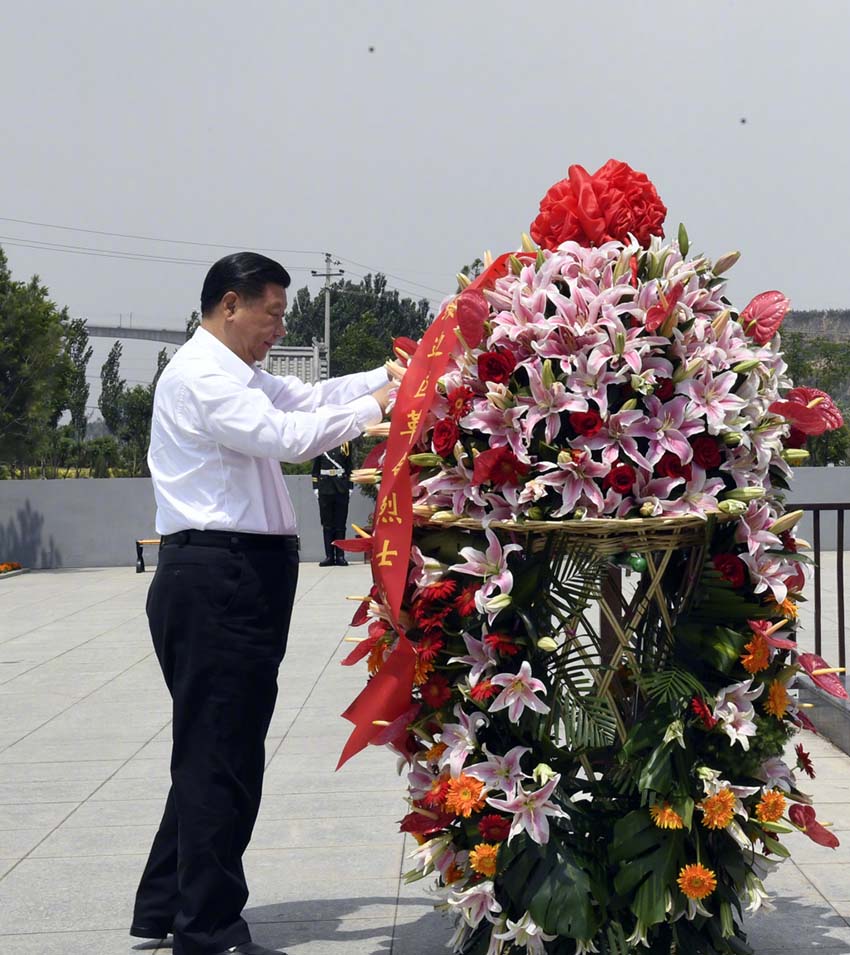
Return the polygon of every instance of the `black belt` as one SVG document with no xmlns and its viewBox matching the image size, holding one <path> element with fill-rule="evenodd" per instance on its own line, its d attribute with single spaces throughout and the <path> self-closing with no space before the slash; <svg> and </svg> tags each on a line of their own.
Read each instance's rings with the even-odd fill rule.
<svg viewBox="0 0 850 955">
<path fill-rule="evenodd" d="M 196 546 L 224 547 L 234 550 L 254 550 L 261 549 L 283 551 L 299 551 L 299 539 L 297 535 L 283 535 L 259 534 L 218 530 L 203 530 L 189 529 L 161 536 L 160 547 L 189 545 Z"/>
</svg>

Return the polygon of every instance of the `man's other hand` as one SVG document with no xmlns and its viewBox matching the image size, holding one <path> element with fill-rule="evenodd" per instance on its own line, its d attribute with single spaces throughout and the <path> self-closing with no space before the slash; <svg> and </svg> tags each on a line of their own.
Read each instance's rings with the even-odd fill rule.
<svg viewBox="0 0 850 955">
<path fill-rule="evenodd" d="M 395 382 L 389 382 L 371 394 L 379 404 L 383 415 L 386 413 L 387 407 L 390 400 L 391 393 L 395 388 Z"/>
</svg>

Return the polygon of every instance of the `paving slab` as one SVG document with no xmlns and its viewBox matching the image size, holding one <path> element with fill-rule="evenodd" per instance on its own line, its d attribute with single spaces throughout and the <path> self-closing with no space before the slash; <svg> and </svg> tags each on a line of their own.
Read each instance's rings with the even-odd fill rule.
<svg viewBox="0 0 850 955">
<path fill-rule="evenodd" d="M 32 573 L 5 582 L 0 595 L 0 950 L 15 955 L 97 955 L 137 951 L 156 952 L 156 945 L 132 940 L 126 934 L 134 890 L 164 804 L 170 749 L 170 703 L 151 648 L 143 607 L 152 574 L 138 575 L 130 568 Z M 353 608 L 344 596 L 368 590 L 369 567 L 327 568 L 302 564 L 288 655 L 282 668 L 278 703 L 267 744 L 266 792 L 245 866 L 252 894 L 245 911 L 256 941 L 300 955 L 430 955 L 443 951 L 454 927 L 432 907 L 428 879 L 407 886 L 401 879 L 411 842 L 397 833 L 397 822 L 406 810 L 395 758 L 384 750 L 368 749 L 336 773 L 336 760 L 351 727 L 337 715 L 362 688 L 363 668 L 338 665 L 351 646 L 342 642 Z M 767 883 L 778 909 L 746 920 L 757 955 L 796 955 L 811 951 L 850 955 L 850 759 L 825 740 L 807 734 L 804 745 L 812 753 L 818 775 L 807 787 L 816 800 L 819 819 L 833 821 L 843 845 L 832 853 L 795 834 L 788 839 L 795 861 L 783 864 Z M 825 631 L 825 645 L 835 637 Z"/>
</svg>

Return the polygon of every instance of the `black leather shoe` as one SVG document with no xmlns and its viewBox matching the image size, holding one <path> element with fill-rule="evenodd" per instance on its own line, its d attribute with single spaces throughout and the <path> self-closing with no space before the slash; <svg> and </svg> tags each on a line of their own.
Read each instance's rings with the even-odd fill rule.
<svg viewBox="0 0 850 955">
<path fill-rule="evenodd" d="M 336 563 L 337 566 L 349 566 L 349 562 L 343 557 L 339 557 L 341 558 L 337 558 Z"/>
<path fill-rule="evenodd" d="M 239 953 L 239 955 L 286 955 L 288 954 L 278 949 L 271 949 L 253 942 L 247 942 L 225 950 L 221 955 L 227 955 L 227 953 Z"/>
<path fill-rule="evenodd" d="M 163 940 L 170 935 L 172 930 L 170 926 L 166 928 L 145 925 L 133 922 L 129 931 L 130 936 L 138 938 Z"/>
<path fill-rule="evenodd" d="M 319 567 L 325 567 L 334 566 L 337 562 L 332 558 L 327 558 L 324 560 L 319 562 Z"/>
</svg>

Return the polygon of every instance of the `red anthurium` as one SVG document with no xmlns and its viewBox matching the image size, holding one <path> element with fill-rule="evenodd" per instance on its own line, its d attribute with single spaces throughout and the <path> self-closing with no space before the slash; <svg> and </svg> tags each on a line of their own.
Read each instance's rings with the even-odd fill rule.
<svg viewBox="0 0 850 955">
<path fill-rule="evenodd" d="M 406 336 L 400 336 L 394 339 L 392 346 L 394 352 L 399 359 L 406 360 L 413 356 L 418 346 L 417 342 Z"/>
<path fill-rule="evenodd" d="M 781 324 L 790 307 L 790 301 L 781 292 L 773 290 L 762 293 L 753 298 L 740 314 L 739 320 L 745 332 L 759 344 L 763 345 L 770 341 Z"/>
<path fill-rule="evenodd" d="M 798 656 L 797 661 L 816 685 L 834 697 L 842 699 L 848 699 L 848 693 L 837 673 L 822 673 L 818 671 L 831 669 L 826 661 L 820 656 L 814 653 L 803 653 Z"/>
<path fill-rule="evenodd" d="M 368 609 L 371 600 L 377 597 L 377 588 L 373 585 L 370 589 L 369 596 L 360 603 L 350 623 L 350 626 L 357 627 L 365 623 L 368 618 Z"/>
<path fill-rule="evenodd" d="M 407 832 L 427 836 L 447 828 L 453 821 L 455 816 L 440 811 L 426 810 L 427 814 L 414 810 L 406 815 L 400 822 L 400 832 Z"/>
<path fill-rule="evenodd" d="M 373 540 L 371 536 L 365 537 L 360 536 L 349 539 L 333 540 L 333 545 L 344 551 L 351 553 L 371 553 L 373 546 Z"/>
<path fill-rule="evenodd" d="M 843 415 L 829 395 L 819 389 L 800 386 L 789 391 L 785 399 L 775 402 L 768 407 L 770 411 L 783 417 L 792 425 L 792 431 L 796 430 L 806 435 L 819 435 L 828 430 L 834 430 L 843 426 Z"/>
<path fill-rule="evenodd" d="M 837 848 L 840 844 L 837 837 L 816 820 L 816 814 L 814 808 L 808 805 L 796 804 L 790 808 L 788 815 L 791 821 L 807 835 L 813 841 L 820 845 L 831 848 Z"/>
<path fill-rule="evenodd" d="M 387 441 L 383 441 L 374 447 L 367 455 L 363 462 L 362 468 L 376 468 L 380 466 L 381 460 L 387 446 Z"/>
<path fill-rule="evenodd" d="M 354 649 L 341 661 L 341 665 L 346 666 L 352 666 L 368 655 L 374 648 L 382 636 L 375 636 L 371 635 L 357 643 Z"/>
<path fill-rule="evenodd" d="M 409 734 L 409 726 L 417 717 L 421 708 L 421 703 L 415 702 L 409 708 L 373 737 L 371 741 L 373 745 L 392 745 L 400 749 L 399 743 Z"/>
<path fill-rule="evenodd" d="M 763 636 L 771 647 L 779 649 L 794 650 L 798 650 L 798 644 L 791 640 L 776 636 L 769 631 L 775 629 L 775 625 L 766 620 L 748 620 L 747 622 L 752 632 Z"/>
<path fill-rule="evenodd" d="M 819 735 L 818 729 L 806 715 L 801 711 L 797 711 L 798 712 L 789 715 L 790 720 L 802 728 L 816 735 Z"/>
<path fill-rule="evenodd" d="M 663 290 L 659 289 L 659 303 L 649 308 L 646 313 L 645 322 L 645 327 L 648 332 L 654 332 L 661 326 L 672 313 L 682 296 L 684 289 L 683 284 L 677 284 L 671 288 L 665 297 Z"/>
<path fill-rule="evenodd" d="M 484 334 L 484 325 L 489 313 L 489 306 L 486 299 L 481 291 L 477 289 L 469 289 L 461 293 L 457 301 L 456 319 L 464 342 L 471 348 L 479 344 Z"/>
</svg>

